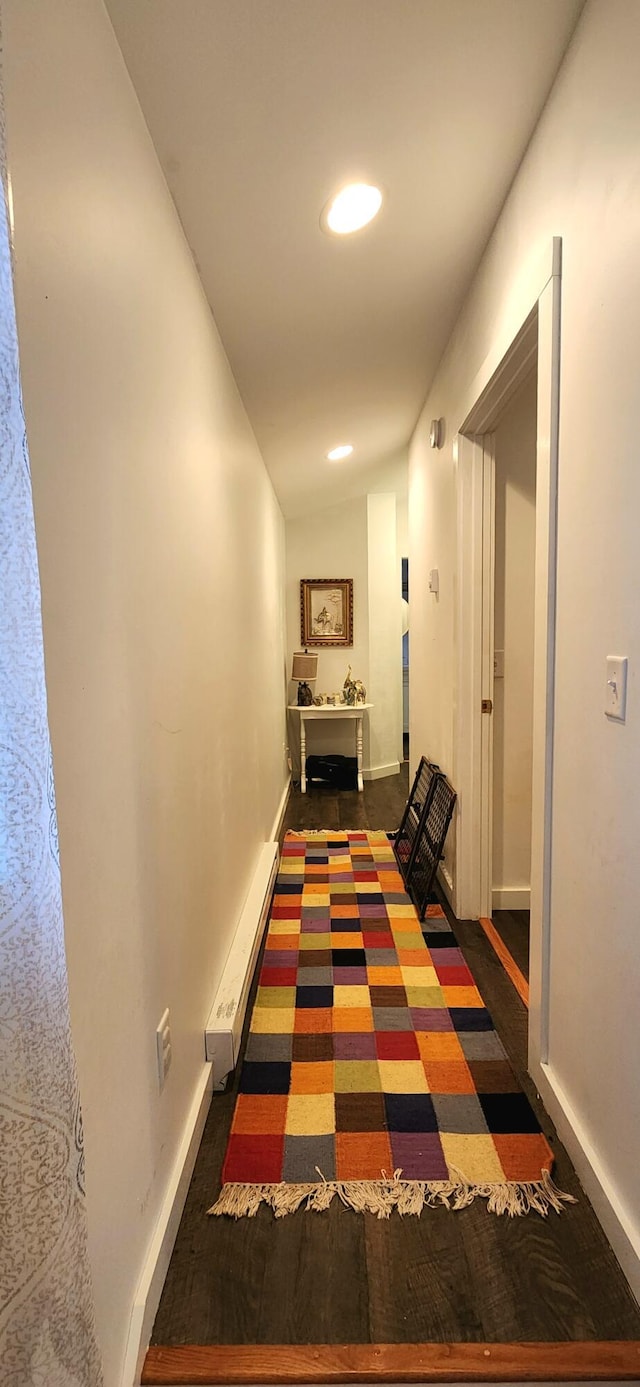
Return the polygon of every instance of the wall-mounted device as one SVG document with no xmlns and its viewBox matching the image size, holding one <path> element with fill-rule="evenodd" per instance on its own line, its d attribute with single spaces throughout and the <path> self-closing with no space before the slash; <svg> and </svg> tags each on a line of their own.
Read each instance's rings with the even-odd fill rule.
<svg viewBox="0 0 640 1387">
<path fill-rule="evenodd" d="M 439 449 L 442 445 L 444 430 L 444 419 L 432 419 L 430 427 L 429 441 L 431 449 Z"/>
<path fill-rule="evenodd" d="M 439 594 L 439 570 L 436 568 L 430 570 L 428 583 L 429 591 L 437 597 Z"/>
<path fill-rule="evenodd" d="M 626 717 L 627 674 L 628 666 L 628 658 L 620 656 L 608 656 L 606 662 L 607 679 L 605 701 L 605 714 L 611 719 L 624 722 Z"/>
<path fill-rule="evenodd" d="M 158 1078 L 159 1089 L 162 1090 L 171 1064 L 172 1052 L 170 1021 L 170 1015 L 168 1007 L 164 1012 L 156 1029 L 156 1043 Z"/>
</svg>

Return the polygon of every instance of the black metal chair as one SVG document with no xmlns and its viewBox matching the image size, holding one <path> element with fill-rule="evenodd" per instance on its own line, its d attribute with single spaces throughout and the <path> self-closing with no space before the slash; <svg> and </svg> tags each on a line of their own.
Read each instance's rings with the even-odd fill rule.
<svg viewBox="0 0 640 1387">
<path fill-rule="evenodd" d="M 438 867 L 443 855 L 443 851 L 457 796 L 445 775 L 439 772 L 435 777 L 428 807 L 420 822 L 419 829 L 405 879 L 406 884 L 418 912 L 420 920 L 424 918 L 435 880 Z"/>
<path fill-rule="evenodd" d="M 400 825 L 394 839 L 394 849 L 397 862 L 405 883 L 410 873 L 412 862 L 419 836 L 422 821 L 428 812 L 438 775 L 438 767 L 423 756 L 420 761 Z"/>
</svg>

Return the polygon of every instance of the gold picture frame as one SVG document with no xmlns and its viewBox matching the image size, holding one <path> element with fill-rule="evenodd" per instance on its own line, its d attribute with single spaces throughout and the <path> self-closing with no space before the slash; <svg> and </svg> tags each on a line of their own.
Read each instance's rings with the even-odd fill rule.
<svg viewBox="0 0 640 1387">
<path fill-rule="evenodd" d="M 300 584 L 301 640 L 303 646 L 330 647 L 348 647 L 353 645 L 353 579 L 301 579 Z"/>
</svg>

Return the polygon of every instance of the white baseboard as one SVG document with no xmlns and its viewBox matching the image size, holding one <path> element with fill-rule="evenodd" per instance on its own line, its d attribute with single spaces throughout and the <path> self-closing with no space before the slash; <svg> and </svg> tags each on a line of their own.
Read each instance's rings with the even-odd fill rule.
<svg viewBox="0 0 640 1387">
<path fill-rule="evenodd" d="M 530 888 L 526 887 L 518 888 L 493 888 L 492 893 L 492 910 L 530 910 Z"/>
<path fill-rule="evenodd" d="M 531 1075 L 549 1115 L 552 1119 L 599 1221 L 636 1298 L 640 1301 L 640 1229 L 636 1226 L 619 1198 L 614 1186 L 570 1101 L 550 1066 L 534 1060 L 530 1066 Z"/>
<path fill-rule="evenodd" d="M 454 889 L 453 880 L 449 870 L 445 864 L 441 862 L 437 875 L 437 879 L 450 906 L 453 910 Z"/>
<path fill-rule="evenodd" d="M 390 763 L 372 767 L 363 770 L 363 780 L 367 781 L 371 781 L 390 776 L 399 774 L 400 768 L 400 764 L 397 760 Z"/>
<path fill-rule="evenodd" d="M 180 1144 L 138 1285 L 132 1309 L 121 1381 L 122 1387 L 138 1387 L 144 1361 L 193 1171 L 212 1097 L 212 1064 L 205 1063 L 199 1078 Z"/>
<path fill-rule="evenodd" d="M 205 1028 L 205 1057 L 214 1065 L 214 1086 L 217 1091 L 223 1088 L 228 1075 L 235 1067 L 238 1061 L 243 1027 L 253 975 L 263 937 L 267 927 L 272 897 L 278 869 L 279 854 L 277 841 L 271 840 L 262 846 L 243 907 L 224 966 Z"/>
<path fill-rule="evenodd" d="M 289 774 L 281 796 L 270 833 L 268 841 L 279 841 L 281 831 L 291 790 L 292 776 Z"/>
</svg>

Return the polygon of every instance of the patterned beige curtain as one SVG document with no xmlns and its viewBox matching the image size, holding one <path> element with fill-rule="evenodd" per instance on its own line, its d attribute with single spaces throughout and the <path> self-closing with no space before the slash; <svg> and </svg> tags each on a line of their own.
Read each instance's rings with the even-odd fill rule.
<svg viewBox="0 0 640 1387">
<path fill-rule="evenodd" d="M 95 1337 L 85 1232 L 82 1131 L 69 1019 L 54 796 L 44 677 L 40 597 L 29 466 L 21 399 L 6 199 L 0 195 L 0 1381 L 3 1387 L 98 1387 L 102 1377 Z M 5 186 L 4 126 L 0 109 L 0 162 Z"/>
</svg>

